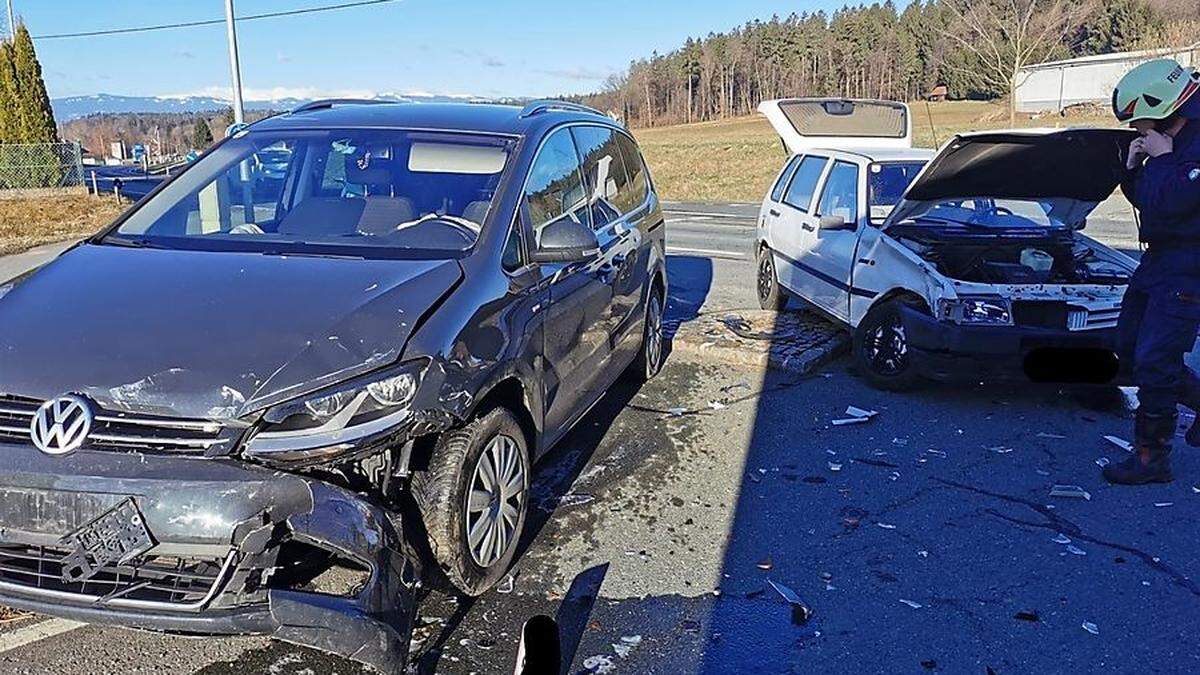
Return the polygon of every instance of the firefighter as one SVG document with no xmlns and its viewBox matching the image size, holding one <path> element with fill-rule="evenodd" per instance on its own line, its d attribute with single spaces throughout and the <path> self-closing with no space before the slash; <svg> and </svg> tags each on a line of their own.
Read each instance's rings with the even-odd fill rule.
<svg viewBox="0 0 1200 675">
<path fill-rule="evenodd" d="M 1125 295 L 1118 325 L 1119 350 L 1123 360 L 1131 360 L 1140 403 L 1134 425 L 1134 454 L 1124 461 L 1104 468 L 1104 477 L 1111 483 L 1131 485 L 1173 481 L 1170 456 L 1176 432 L 1179 403 L 1200 410 L 1200 377 L 1185 364 L 1184 355 L 1193 349 L 1200 326 L 1200 92 L 1200 72 L 1165 58 L 1141 64 L 1121 79 L 1112 96 L 1116 118 L 1138 130 L 1138 137 L 1130 144 L 1122 190 L 1140 214 L 1139 238 L 1147 247 Z M 1186 434 L 1188 444 L 1200 447 L 1200 420 Z"/>
</svg>

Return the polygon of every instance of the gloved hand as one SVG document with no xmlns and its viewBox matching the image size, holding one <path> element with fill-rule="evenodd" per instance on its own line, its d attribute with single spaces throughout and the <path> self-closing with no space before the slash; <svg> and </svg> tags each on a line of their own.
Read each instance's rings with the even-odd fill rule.
<svg viewBox="0 0 1200 675">
<path fill-rule="evenodd" d="M 1170 135 L 1151 130 L 1140 140 L 1144 140 L 1142 146 L 1145 152 L 1151 157 L 1159 157 L 1173 152 L 1173 139 Z"/>
<path fill-rule="evenodd" d="M 1145 148 L 1145 139 L 1140 136 L 1131 142 L 1129 149 L 1126 166 L 1130 170 L 1135 169 L 1143 164 L 1147 156 Z"/>
</svg>

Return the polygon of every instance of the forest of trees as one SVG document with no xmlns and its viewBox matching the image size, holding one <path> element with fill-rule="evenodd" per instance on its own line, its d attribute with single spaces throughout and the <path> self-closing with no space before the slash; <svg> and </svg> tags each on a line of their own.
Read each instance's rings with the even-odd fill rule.
<svg viewBox="0 0 1200 675">
<path fill-rule="evenodd" d="M 224 137 L 225 131 L 233 121 L 232 107 L 221 110 L 192 113 L 99 113 L 72 120 L 61 125 L 62 138 L 80 142 L 83 147 L 97 156 L 107 154 L 111 143 L 122 141 L 128 146 L 139 143 L 146 145 L 152 156 L 181 156 L 192 150 L 204 150 L 216 139 Z M 271 113 L 266 111 L 246 111 L 247 121 L 254 121 Z"/>
<path fill-rule="evenodd" d="M 602 92 L 579 98 L 585 103 L 616 114 L 634 127 L 716 119 L 752 113 L 760 101 L 785 96 L 841 96 L 915 100 L 943 84 L 952 98 L 997 99 L 1008 95 L 1017 67 L 1051 59 L 1145 48 L 1188 45 L 1200 39 L 1200 0 L 916 0 L 901 11 L 889 0 L 881 4 L 849 6 L 832 13 L 806 13 L 753 21 L 727 32 L 689 40 L 673 52 L 633 62 L 626 72 L 612 76 Z"/>
</svg>

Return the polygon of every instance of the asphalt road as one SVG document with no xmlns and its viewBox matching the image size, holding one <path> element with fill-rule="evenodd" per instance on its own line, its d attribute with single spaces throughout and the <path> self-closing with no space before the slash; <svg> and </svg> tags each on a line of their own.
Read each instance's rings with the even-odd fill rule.
<svg viewBox="0 0 1200 675">
<path fill-rule="evenodd" d="M 662 375 L 642 388 L 617 386 L 540 467 L 535 486 L 538 505 L 510 593 L 494 592 L 468 603 L 433 594 L 425 600 L 414 653 L 420 672 L 489 673 L 510 670 L 519 624 L 536 612 L 559 618 L 572 672 L 703 673 L 762 672 L 1194 672 L 1200 669 L 1200 650 L 1194 635 L 1200 587 L 1193 579 L 1200 548 L 1193 533 L 1200 505 L 1200 460 L 1194 450 L 1179 451 L 1176 484 L 1138 489 L 1110 488 L 1102 484 L 1096 459 L 1122 457 L 1103 435 L 1129 436 L 1128 412 L 1119 407 L 1089 411 L 1055 388 L 931 387 L 903 395 L 872 391 L 841 362 L 816 377 L 803 378 L 671 357 Z M 0 626 L 0 673 L 358 673 L 356 666 L 318 653 L 256 638 L 194 640 L 37 619 Z M 670 204 L 670 310 L 676 317 L 754 306 L 750 237 L 755 207 Z M 770 581 L 792 590 L 812 609 L 811 620 L 800 622 Z M 849 404 L 880 413 L 865 425 L 832 427 Z M 1078 484 L 1090 492 L 1090 501 L 1049 497 L 1054 483 Z M 54 253 L 52 249 L 16 262 L 0 258 L 0 277 Z"/>
</svg>

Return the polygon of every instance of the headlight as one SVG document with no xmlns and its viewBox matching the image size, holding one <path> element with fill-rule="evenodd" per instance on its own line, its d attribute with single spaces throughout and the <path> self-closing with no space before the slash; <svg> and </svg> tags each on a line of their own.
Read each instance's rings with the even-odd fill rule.
<svg viewBox="0 0 1200 675">
<path fill-rule="evenodd" d="M 967 296 L 952 300 L 944 300 L 940 302 L 939 318 L 960 324 L 971 325 L 1012 325 L 1010 302 L 1006 299 L 996 296 Z"/>
<path fill-rule="evenodd" d="M 298 462 L 324 460 L 355 449 L 360 442 L 388 431 L 406 422 L 412 413 L 409 406 L 416 394 L 424 361 L 410 363 L 270 408 L 264 415 L 262 428 L 245 445 L 245 453 L 251 457 L 280 462 Z"/>
</svg>

